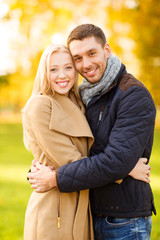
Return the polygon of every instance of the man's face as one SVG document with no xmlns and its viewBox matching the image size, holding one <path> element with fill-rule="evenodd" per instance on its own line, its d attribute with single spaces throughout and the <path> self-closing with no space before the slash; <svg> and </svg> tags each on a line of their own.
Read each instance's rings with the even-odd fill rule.
<svg viewBox="0 0 160 240">
<path fill-rule="evenodd" d="M 99 82 L 103 75 L 107 65 L 107 60 L 110 56 L 111 52 L 109 45 L 106 43 L 104 47 L 94 38 L 96 37 L 89 37 L 82 40 L 73 40 L 69 45 L 70 50 L 74 61 L 75 62 L 75 66 L 78 72 L 86 79 L 91 83 L 94 83 Z"/>
</svg>

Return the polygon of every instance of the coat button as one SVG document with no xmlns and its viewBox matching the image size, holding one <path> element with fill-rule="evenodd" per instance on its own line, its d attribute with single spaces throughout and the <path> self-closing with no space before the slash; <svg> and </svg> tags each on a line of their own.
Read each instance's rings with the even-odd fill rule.
<svg viewBox="0 0 160 240">
<path fill-rule="evenodd" d="M 114 207 L 116 208 L 117 211 L 119 208 L 119 206 Z"/>
<path fill-rule="evenodd" d="M 113 210 L 115 208 L 112 206 L 110 206 L 110 209 Z"/>
</svg>

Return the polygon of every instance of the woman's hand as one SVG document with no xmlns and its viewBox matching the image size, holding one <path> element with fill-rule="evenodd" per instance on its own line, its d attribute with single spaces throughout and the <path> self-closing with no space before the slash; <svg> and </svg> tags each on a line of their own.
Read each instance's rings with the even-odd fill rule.
<svg viewBox="0 0 160 240">
<path fill-rule="evenodd" d="M 150 166 L 146 164 L 147 160 L 146 158 L 140 158 L 136 165 L 135 166 L 129 174 L 129 175 L 135 179 L 143 181 L 147 183 L 150 183 L 150 178 L 149 180 L 151 167 Z"/>
<path fill-rule="evenodd" d="M 37 170 L 40 170 L 40 167 L 43 165 L 41 164 L 35 159 L 32 161 L 31 170 L 32 173 L 39 171 Z M 51 166 L 47 166 L 52 170 L 53 170 L 55 169 Z"/>
</svg>

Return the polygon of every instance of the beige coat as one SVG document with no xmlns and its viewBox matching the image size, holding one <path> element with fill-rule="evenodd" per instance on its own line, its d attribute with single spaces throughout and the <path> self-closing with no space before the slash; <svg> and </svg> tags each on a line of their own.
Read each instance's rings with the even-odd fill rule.
<svg viewBox="0 0 160 240">
<path fill-rule="evenodd" d="M 29 103 L 24 114 L 25 118 L 25 126 L 30 136 L 30 147 L 35 159 L 39 160 L 40 163 L 47 165 L 52 165 L 55 169 L 69 162 L 77 160 L 87 156 L 90 147 L 93 142 L 93 137 L 91 131 L 83 113 L 70 99 L 62 95 L 55 94 L 54 98 L 42 95 L 32 98 Z M 89 204 L 89 192 L 88 190 L 70 193 L 60 193 L 57 188 L 56 188 L 44 193 L 36 193 L 34 190 L 31 196 L 26 211 L 24 233 L 24 240 L 93 240 L 93 235 L 92 222 Z"/>
</svg>

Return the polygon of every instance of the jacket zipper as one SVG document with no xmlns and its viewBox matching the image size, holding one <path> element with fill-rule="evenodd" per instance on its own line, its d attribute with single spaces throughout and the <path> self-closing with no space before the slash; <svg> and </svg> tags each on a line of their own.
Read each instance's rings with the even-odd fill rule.
<svg viewBox="0 0 160 240">
<path fill-rule="evenodd" d="M 102 117 L 104 110 L 105 106 L 102 106 L 100 111 L 98 121 L 97 128 L 97 130 L 99 126 L 102 119 Z"/>
<path fill-rule="evenodd" d="M 103 111 L 101 109 L 99 116 L 99 122 L 101 122 L 102 118 Z"/>
</svg>

